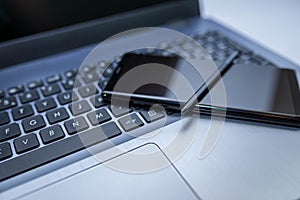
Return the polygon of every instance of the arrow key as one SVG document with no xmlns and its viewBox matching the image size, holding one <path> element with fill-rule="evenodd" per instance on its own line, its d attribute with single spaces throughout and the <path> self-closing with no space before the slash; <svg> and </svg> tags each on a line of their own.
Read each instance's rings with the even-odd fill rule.
<svg viewBox="0 0 300 200">
<path fill-rule="evenodd" d="M 135 113 L 124 117 L 119 120 L 119 122 L 124 130 L 127 132 L 135 129 L 144 125 L 140 118 L 135 114 Z"/>
<path fill-rule="evenodd" d="M 35 134 L 29 134 L 18 138 L 14 140 L 14 145 L 17 153 L 20 154 L 33 149 L 38 147 L 39 145 L 38 139 L 37 138 Z"/>
</svg>

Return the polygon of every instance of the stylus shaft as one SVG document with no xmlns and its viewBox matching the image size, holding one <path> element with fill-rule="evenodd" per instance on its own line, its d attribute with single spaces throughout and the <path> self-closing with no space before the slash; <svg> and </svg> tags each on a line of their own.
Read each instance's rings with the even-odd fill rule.
<svg viewBox="0 0 300 200">
<path fill-rule="evenodd" d="M 234 59 L 238 56 L 239 52 L 235 51 L 227 58 L 219 68 L 219 70 L 210 77 L 206 82 L 206 84 L 202 85 L 194 94 L 186 103 L 184 107 L 183 107 L 181 111 L 182 113 L 186 113 L 191 110 L 193 110 L 195 106 L 198 102 L 200 100 L 199 97 L 205 93 L 206 90 L 207 92 L 207 87 L 210 88 L 216 83 L 216 81 L 220 79 L 222 74 L 230 67 Z"/>
</svg>

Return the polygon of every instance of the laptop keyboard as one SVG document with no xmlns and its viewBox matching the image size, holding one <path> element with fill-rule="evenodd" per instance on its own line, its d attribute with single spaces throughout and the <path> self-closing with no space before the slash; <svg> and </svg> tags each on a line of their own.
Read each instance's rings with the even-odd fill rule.
<svg viewBox="0 0 300 200">
<path fill-rule="evenodd" d="M 104 141 L 141 127 L 166 117 L 166 114 L 156 110 L 145 111 L 129 108 L 125 108 L 121 105 L 108 105 L 103 101 L 100 93 L 102 88 L 106 85 L 109 79 L 118 65 L 119 59 L 118 59 L 103 71 L 106 66 L 105 62 L 100 62 L 98 67 L 94 66 L 85 66 L 80 73 L 75 70 L 69 70 L 62 74 L 57 74 L 47 77 L 42 80 L 33 80 L 24 85 L 20 85 L 8 88 L 7 91 L 0 90 L 0 181 L 4 180 L 37 167 L 79 151 L 87 147 Z M 197 41 L 206 49 L 211 57 L 216 61 L 224 60 L 234 52 L 239 52 L 239 56 L 232 61 L 234 63 L 253 63 L 263 65 L 272 64 L 259 56 L 238 45 L 214 31 L 211 31 L 204 34 L 196 34 L 191 37 Z M 162 43 L 157 46 L 176 51 L 180 51 L 185 57 L 194 57 L 197 53 L 192 44 L 180 38 L 170 43 Z M 154 54 L 167 55 L 166 51 L 148 49 L 149 53 Z"/>
</svg>

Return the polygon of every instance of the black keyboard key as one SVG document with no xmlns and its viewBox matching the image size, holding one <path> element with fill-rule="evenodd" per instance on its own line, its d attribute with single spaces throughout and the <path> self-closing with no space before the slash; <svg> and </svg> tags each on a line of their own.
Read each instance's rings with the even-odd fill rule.
<svg viewBox="0 0 300 200">
<path fill-rule="evenodd" d="M 97 94 L 98 92 L 98 91 L 94 85 L 87 85 L 89 86 L 85 86 L 78 89 L 78 91 L 83 98 L 93 95 Z"/>
<path fill-rule="evenodd" d="M 17 153 L 20 154 L 33 149 L 38 147 L 39 145 L 38 139 L 37 138 L 35 134 L 29 134 L 18 138 L 14 140 L 14 145 Z"/>
<path fill-rule="evenodd" d="M 218 49 L 219 50 L 224 51 L 222 50 L 227 50 L 225 49 L 229 47 L 228 43 L 225 42 L 221 40 L 219 40 L 216 44 L 216 45 Z"/>
<path fill-rule="evenodd" d="M 62 92 L 61 91 L 60 87 L 56 84 L 50 84 L 52 85 L 43 86 L 41 89 L 42 92 L 44 96 L 49 96 L 55 94 Z"/>
<path fill-rule="evenodd" d="M 30 90 L 32 91 L 25 92 L 19 95 L 20 99 L 20 100 L 23 104 L 39 99 L 40 97 L 37 91 L 35 90 Z"/>
<path fill-rule="evenodd" d="M 37 115 L 26 119 L 22 121 L 23 128 L 26 133 L 31 132 L 37 130 L 46 126 L 46 125 L 42 116 L 41 115 Z"/>
<path fill-rule="evenodd" d="M 109 78 L 113 75 L 114 71 L 114 69 L 112 65 L 108 67 L 107 67 L 104 72 L 103 75 L 104 76 L 107 78 Z"/>
<path fill-rule="evenodd" d="M 0 161 L 1 161 L 8 158 L 12 156 L 12 153 L 11 148 L 9 143 L 3 143 L 1 144 L 0 145 Z"/>
<path fill-rule="evenodd" d="M 256 55 L 252 55 L 250 59 L 249 60 L 250 62 L 258 65 L 265 65 L 267 63 L 266 60 L 265 60 L 261 57 Z"/>
<path fill-rule="evenodd" d="M 4 90 L 0 90 L 0 98 L 4 98 L 5 96 L 5 91 Z"/>
<path fill-rule="evenodd" d="M 69 79 L 67 80 L 62 80 L 62 84 L 65 90 L 68 90 L 81 86 L 81 84 L 79 80 L 77 79 Z"/>
<path fill-rule="evenodd" d="M 38 112 L 43 112 L 54 108 L 57 107 L 57 106 L 53 98 L 46 98 L 48 99 L 44 99 L 36 102 L 35 105 Z"/>
<path fill-rule="evenodd" d="M 102 99 L 101 95 L 97 95 L 95 96 L 90 98 L 91 101 L 95 108 L 98 108 L 103 106 L 108 103 L 104 102 L 103 97 Z"/>
<path fill-rule="evenodd" d="M 69 108 L 72 113 L 74 116 L 87 112 L 91 110 L 91 108 L 88 104 L 87 101 L 83 100 L 82 101 L 76 102 L 70 105 Z"/>
<path fill-rule="evenodd" d="M 55 125 L 53 126 L 52 126 L 48 128 L 41 130 L 40 133 L 41 138 L 44 144 L 46 144 L 56 141 L 65 137 L 65 135 L 62 129 L 59 125 Z"/>
<path fill-rule="evenodd" d="M 211 43 L 215 42 L 216 38 L 214 35 L 210 35 L 210 34 L 206 36 L 206 41 L 209 43 Z"/>
<path fill-rule="evenodd" d="M 125 106 L 120 104 L 121 105 L 111 105 L 110 108 L 111 111 L 115 117 L 118 117 L 128 113 L 132 112 L 132 109 L 130 108 L 127 107 L 129 106 Z"/>
<path fill-rule="evenodd" d="M 17 125 L 19 124 L 14 123 L 13 124 L 5 125 L 7 126 L 0 127 L 0 142 L 16 137 L 22 134 L 21 133 L 19 126 Z"/>
<path fill-rule="evenodd" d="M 150 123 L 165 117 L 165 113 L 164 112 L 154 108 L 155 109 L 151 109 L 148 111 L 141 111 L 140 113 L 145 120 L 146 122 Z"/>
<path fill-rule="evenodd" d="M 78 97 L 75 92 L 70 91 L 65 93 L 64 93 L 57 96 L 58 100 L 61 105 L 64 105 L 78 100 Z"/>
<path fill-rule="evenodd" d="M 92 72 L 96 70 L 96 66 L 94 65 L 87 65 L 82 67 L 81 66 L 80 71 L 83 73 L 87 73 Z"/>
<path fill-rule="evenodd" d="M 135 129 L 144 125 L 140 118 L 135 114 L 131 114 L 131 115 L 126 116 L 120 119 L 119 122 L 124 130 L 127 132 Z"/>
<path fill-rule="evenodd" d="M 30 116 L 34 114 L 33 110 L 31 106 L 32 105 L 27 104 L 27 105 L 22 106 L 12 109 L 12 113 L 14 120 L 19 120 Z"/>
<path fill-rule="evenodd" d="M 50 84 L 57 82 L 61 80 L 61 76 L 59 74 L 55 74 L 55 75 L 50 76 L 46 78 L 47 83 Z"/>
<path fill-rule="evenodd" d="M 240 45 L 239 45 L 236 43 L 232 41 L 230 41 L 231 45 L 235 47 L 234 48 L 238 50 L 239 51 L 244 54 L 248 54 L 249 53 L 249 49 L 246 48 Z"/>
<path fill-rule="evenodd" d="M 240 60 L 245 62 L 249 60 L 252 56 L 251 54 L 241 54 L 239 57 Z"/>
<path fill-rule="evenodd" d="M 12 95 L 23 92 L 24 90 L 24 86 L 22 85 L 17 85 L 19 86 L 10 87 L 8 90 L 9 95 Z"/>
<path fill-rule="evenodd" d="M 43 84 L 42 80 L 37 80 L 39 81 L 31 81 L 27 83 L 27 87 L 30 89 L 33 89 L 43 86 Z"/>
<path fill-rule="evenodd" d="M 64 74 L 67 79 L 70 79 L 75 78 L 76 74 L 77 74 L 76 70 L 69 70 L 64 73 Z"/>
<path fill-rule="evenodd" d="M 3 112 L 1 113 L 0 114 L 0 126 L 7 124 L 11 121 L 10 120 L 7 112 Z"/>
<path fill-rule="evenodd" d="M 98 84 L 98 86 L 102 89 L 103 89 L 107 86 L 108 82 L 108 80 L 106 79 L 104 80 L 100 80 Z"/>
<path fill-rule="evenodd" d="M 107 66 L 107 62 L 103 60 L 102 60 L 98 62 L 98 66 L 102 68 L 106 67 Z"/>
<path fill-rule="evenodd" d="M 269 64 L 267 60 L 262 57 L 258 55 L 255 55 L 254 57 L 253 55 L 253 59 L 256 60 L 254 61 L 260 65 L 265 65 Z"/>
<path fill-rule="evenodd" d="M 15 97 L 11 96 L 6 98 L 0 99 L 0 111 L 11 108 L 17 106 L 17 102 Z"/>
<path fill-rule="evenodd" d="M 0 182 L 4 180 L 32 169 L 63 157 L 84 149 L 95 144 L 102 142 L 110 138 L 116 137 L 122 133 L 115 123 L 111 122 L 110 123 L 91 129 L 77 135 L 58 141 L 50 145 L 45 146 L 27 153 L 23 155 L 13 158 L 4 162 L 0 163 Z"/>
<path fill-rule="evenodd" d="M 90 120 L 91 124 L 95 126 L 103 123 L 107 121 L 111 120 L 111 118 L 107 111 L 104 109 L 100 109 L 98 110 L 88 114 L 89 122 Z"/>
<path fill-rule="evenodd" d="M 86 83 L 90 83 L 96 81 L 100 80 L 99 79 L 99 78 L 98 74 L 94 72 L 89 72 L 91 73 L 84 73 L 82 77 L 83 81 Z"/>
<path fill-rule="evenodd" d="M 64 124 L 67 131 L 70 135 L 73 134 L 80 132 L 84 130 L 88 129 L 88 127 L 89 127 L 87 123 L 83 117 L 79 117 L 72 119 L 65 122 Z"/>
<path fill-rule="evenodd" d="M 65 108 L 60 108 L 56 109 L 52 111 L 47 112 L 47 114 L 46 115 L 48 120 L 50 124 L 53 124 L 64 120 L 69 118 L 69 114 L 67 112 Z"/>
</svg>

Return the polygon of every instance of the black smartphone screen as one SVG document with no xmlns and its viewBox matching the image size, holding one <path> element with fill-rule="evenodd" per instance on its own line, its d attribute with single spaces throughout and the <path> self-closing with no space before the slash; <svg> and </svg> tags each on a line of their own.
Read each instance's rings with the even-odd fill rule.
<svg viewBox="0 0 300 200">
<path fill-rule="evenodd" d="M 132 100 L 140 100 L 140 102 L 149 103 L 156 102 L 170 106 L 178 107 L 182 104 L 186 103 L 191 96 L 204 84 L 204 80 L 196 69 L 191 64 L 177 56 L 165 56 L 142 55 L 131 53 L 129 53 L 124 56 L 112 78 L 104 89 L 103 94 L 114 94 L 120 97 L 130 95 Z M 135 71 L 139 66 L 141 70 Z M 121 83 L 122 79 L 127 79 Z"/>
<path fill-rule="evenodd" d="M 222 78 L 226 93 L 226 98 L 227 100 L 226 105 L 212 104 L 209 93 L 197 106 L 197 107 L 203 110 L 208 109 L 222 110 L 226 108 L 228 116 L 253 120 L 258 121 L 263 121 L 300 126 L 300 93 L 297 78 L 294 70 L 280 68 L 273 66 L 261 66 L 253 64 L 240 64 L 236 65 L 233 65 L 225 74 Z"/>
</svg>

